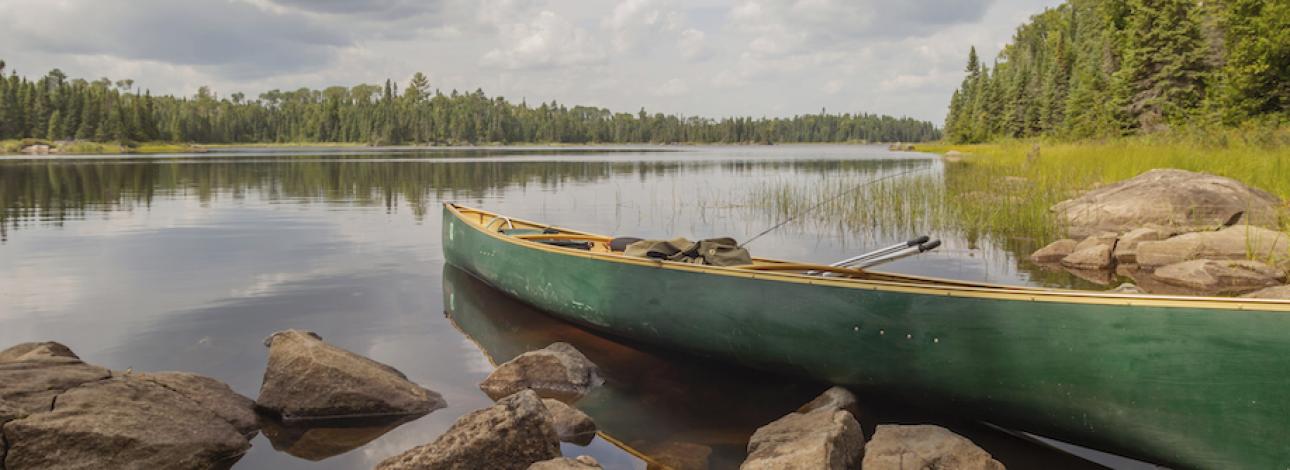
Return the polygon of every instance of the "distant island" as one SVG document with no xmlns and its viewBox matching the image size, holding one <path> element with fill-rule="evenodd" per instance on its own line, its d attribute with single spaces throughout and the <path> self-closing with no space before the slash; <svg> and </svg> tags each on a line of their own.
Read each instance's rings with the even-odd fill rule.
<svg viewBox="0 0 1290 470">
<path fill-rule="evenodd" d="M 470 145 L 483 144 L 706 143 L 753 144 L 825 142 L 921 142 L 940 139 L 940 130 L 931 122 L 864 113 L 812 114 L 783 118 L 730 117 L 719 119 L 647 113 L 616 113 L 602 108 L 545 103 L 534 106 L 485 95 L 482 90 L 465 93 L 432 91 L 426 74 L 417 73 L 402 87 L 389 79 L 382 85 L 335 86 L 320 90 L 268 91 L 251 100 L 241 92 L 222 97 L 202 86 L 193 97 L 155 96 L 136 87 L 134 80 L 70 79 L 58 68 L 33 81 L 12 71 L 4 78 L 5 64 L 0 60 L 0 152 L 15 152 L 34 145 L 62 145 L 67 153 L 99 153 L 136 150 L 189 151 L 192 144 L 263 144 L 346 143 L 373 145 Z"/>
</svg>

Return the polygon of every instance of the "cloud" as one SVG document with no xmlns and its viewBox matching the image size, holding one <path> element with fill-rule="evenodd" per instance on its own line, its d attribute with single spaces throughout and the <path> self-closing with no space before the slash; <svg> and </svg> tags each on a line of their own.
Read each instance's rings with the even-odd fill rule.
<svg viewBox="0 0 1290 470">
<path fill-rule="evenodd" d="M 502 46 L 488 51 L 481 59 L 480 63 L 485 66 L 513 70 L 546 68 L 560 66 L 580 66 L 601 64 L 605 62 L 607 55 L 601 43 L 595 40 L 589 32 L 551 11 L 543 10 L 527 22 L 498 24 Z"/>
<path fill-rule="evenodd" d="M 690 89 L 686 82 L 678 78 L 672 78 L 661 85 L 654 88 L 652 93 L 656 96 L 667 97 L 673 97 L 683 95 L 688 93 Z"/>
<path fill-rule="evenodd" d="M 434 13 L 440 10 L 442 1 L 431 0 L 266 0 L 272 3 L 286 8 L 322 14 L 339 15 L 355 15 L 385 19 L 406 18 Z"/>
<path fill-rule="evenodd" d="M 53 4 L 31 0 L 10 0 L 0 11 L 0 29 L 9 30 L 3 37 L 9 46 L 54 54 L 113 57 L 203 67 L 208 73 L 236 78 L 256 78 L 277 73 L 321 68 L 330 63 L 338 49 L 352 45 L 354 40 L 343 31 L 321 27 L 298 14 L 267 11 L 246 3 L 220 0 L 196 0 L 185 2 L 162 0 L 115 1 L 103 0 L 67 0 Z"/>
<path fill-rule="evenodd" d="M 706 34 L 702 31 L 690 28 L 681 32 L 678 45 L 682 58 L 692 61 L 706 58 L 710 55 L 706 43 Z"/>
<path fill-rule="evenodd" d="M 649 37 L 658 33 L 675 31 L 681 28 L 683 21 L 681 15 L 670 2 L 663 0 L 625 0 L 618 3 L 612 11 L 602 22 L 603 28 L 609 33 L 614 51 L 620 53 L 634 50 Z"/>
</svg>

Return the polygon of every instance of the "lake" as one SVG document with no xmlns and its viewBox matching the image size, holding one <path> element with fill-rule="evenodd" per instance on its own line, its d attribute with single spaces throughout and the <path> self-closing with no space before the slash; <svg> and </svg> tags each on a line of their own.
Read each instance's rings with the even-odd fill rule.
<svg viewBox="0 0 1290 470">
<path fill-rule="evenodd" d="M 286 430 L 262 433 L 236 468 L 370 468 L 382 459 L 434 439 L 459 416 L 492 403 L 477 387 L 497 363 L 556 341 L 569 341 L 602 367 L 607 384 L 579 403 L 606 432 L 586 448 L 565 444 L 565 456 L 592 455 L 608 468 L 645 468 L 651 463 L 683 467 L 737 468 L 751 432 L 811 399 L 827 386 L 732 367 L 602 337 L 543 315 L 442 262 L 439 204 L 448 200 L 524 218 L 600 233 L 651 238 L 731 236 L 743 241 L 786 217 L 758 203 L 758 189 L 782 185 L 812 187 L 941 174 L 945 169 L 935 156 L 868 146 L 805 145 L 764 147 L 536 148 L 421 150 L 238 150 L 194 156 L 0 159 L 0 345 L 51 339 L 68 345 L 86 361 L 115 369 L 190 371 L 214 377 L 255 398 L 267 358 L 263 340 L 274 331 L 289 328 L 313 330 L 328 342 L 397 367 L 414 381 L 443 394 L 450 407 L 390 430 L 374 428 Z M 1046 272 L 1024 261 L 1027 245 L 944 229 L 941 249 L 884 266 L 888 271 L 1011 284 L 1105 289 L 1070 274 Z M 1085 459 L 1123 468 L 1138 465 L 1115 457 L 1075 448 L 1079 457 L 957 417 L 930 404 L 895 402 L 864 398 L 860 420 L 868 436 L 879 423 L 939 423 L 974 440 L 1010 468 L 1099 468 Z M 918 221 L 894 224 L 835 221 L 804 215 L 748 245 L 755 256 L 827 263 L 922 234 Z"/>
</svg>

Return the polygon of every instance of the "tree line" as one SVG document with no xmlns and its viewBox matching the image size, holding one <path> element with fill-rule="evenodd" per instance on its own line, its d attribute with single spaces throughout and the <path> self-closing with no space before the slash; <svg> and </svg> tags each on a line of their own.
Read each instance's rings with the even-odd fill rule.
<svg viewBox="0 0 1290 470">
<path fill-rule="evenodd" d="M 948 141 L 972 143 L 1010 137 L 1051 136 L 1074 139 L 1153 132 L 1176 127 L 1236 126 L 1251 123 L 1280 126 L 1290 121 L 1290 2 L 1283 0 L 1069 0 L 1036 16 L 1021 26 L 990 67 L 980 61 L 973 47 L 969 52 L 965 78 L 951 99 L 944 129 Z"/>
<path fill-rule="evenodd" d="M 192 97 L 155 96 L 134 86 L 134 80 L 98 80 L 70 79 L 58 69 L 32 81 L 12 70 L 6 78 L 4 61 L 0 61 L 0 139 L 86 140 L 104 142 L 166 141 L 192 143 L 252 143 L 343 142 L 379 145 L 510 143 L 670 143 L 879 142 L 915 142 L 939 139 L 939 130 L 930 122 L 872 114 L 813 114 L 782 118 L 727 117 L 719 120 L 654 113 L 616 113 L 598 107 L 566 106 L 553 101 L 532 106 L 485 95 L 482 90 L 467 93 L 431 91 L 428 77 L 417 72 L 400 91 L 397 83 L 388 80 L 382 85 L 335 86 L 320 90 L 302 88 L 292 91 L 271 90 L 251 99 L 239 92 L 221 98 L 204 86 Z"/>
</svg>

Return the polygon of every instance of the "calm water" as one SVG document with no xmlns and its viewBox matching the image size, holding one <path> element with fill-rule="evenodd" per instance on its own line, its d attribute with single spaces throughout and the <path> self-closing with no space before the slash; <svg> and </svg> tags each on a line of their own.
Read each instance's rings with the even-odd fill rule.
<svg viewBox="0 0 1290 470">
<path fill-rule="evenodd" d="M 0 160 L 0 348 L 22 341 L 57 340 L 70 346 L 87 361 L 116 369 L 191 371 L 212 376 L 254 398 L 265 366 L 264 338 L 277 329 L 313 329 L 329 342 L 397 367 L 415 381 L 443 394 L 450 407 L 396 428 L 275 430 L 273 444 L 262 433 L 237 468 L 368 468 L 386 457 L 434 439 L 460 415 L 491 403 L 476 387 L 496 363 L 558 340 L 572 342 L 604 369 L 608 384 L 579 403 L 618 444 L 599 438 L 587 447 L 565 445 L 565 455 L 591 454 L 609 468 L 646 468 L 646 460 L 681 466 L 706 462 L 712 468 L 737 468 L 751 431 L 807 401 L 826 387 L 715 364 L 597 336 L 534 311 L 443 263 L 440 240 L 440 202 L 452 201 L 593 232 L 644 237 L 749 237 L 776 221 L 747 203 L 751 191 L 760 186 L 847 178 L 860 182 L 919 168 L 938 175 L 941 164 L 927 156 L 867 146 L 686 147 L 666 152 L 627 149 L 329 153 L 325 152 L 240 152 L 196 157 Z M 1089 287 L 1085 280 L 1042 272 L 1018 262 L 1024 250 L 984 239 L 940 232 L 946 246 L 935 252 L 888 265 L 885 270 L 1005 283 Z M 971 437 L 1010 467 L 1088 468 L 1089 462 L 949 415 L 924 411 L 927 404 L 866 400 L 861 419 L 867 436 L 878 422 L 939 423 Z M 755 255 L 826 263 L 916 235 L 895 227 L 849 227 L 811 219 L 784 227 L 749 246 Z M 1082 456 L 1121 467 L 1129 462 L 1082 451 Z"/>
</svg>

